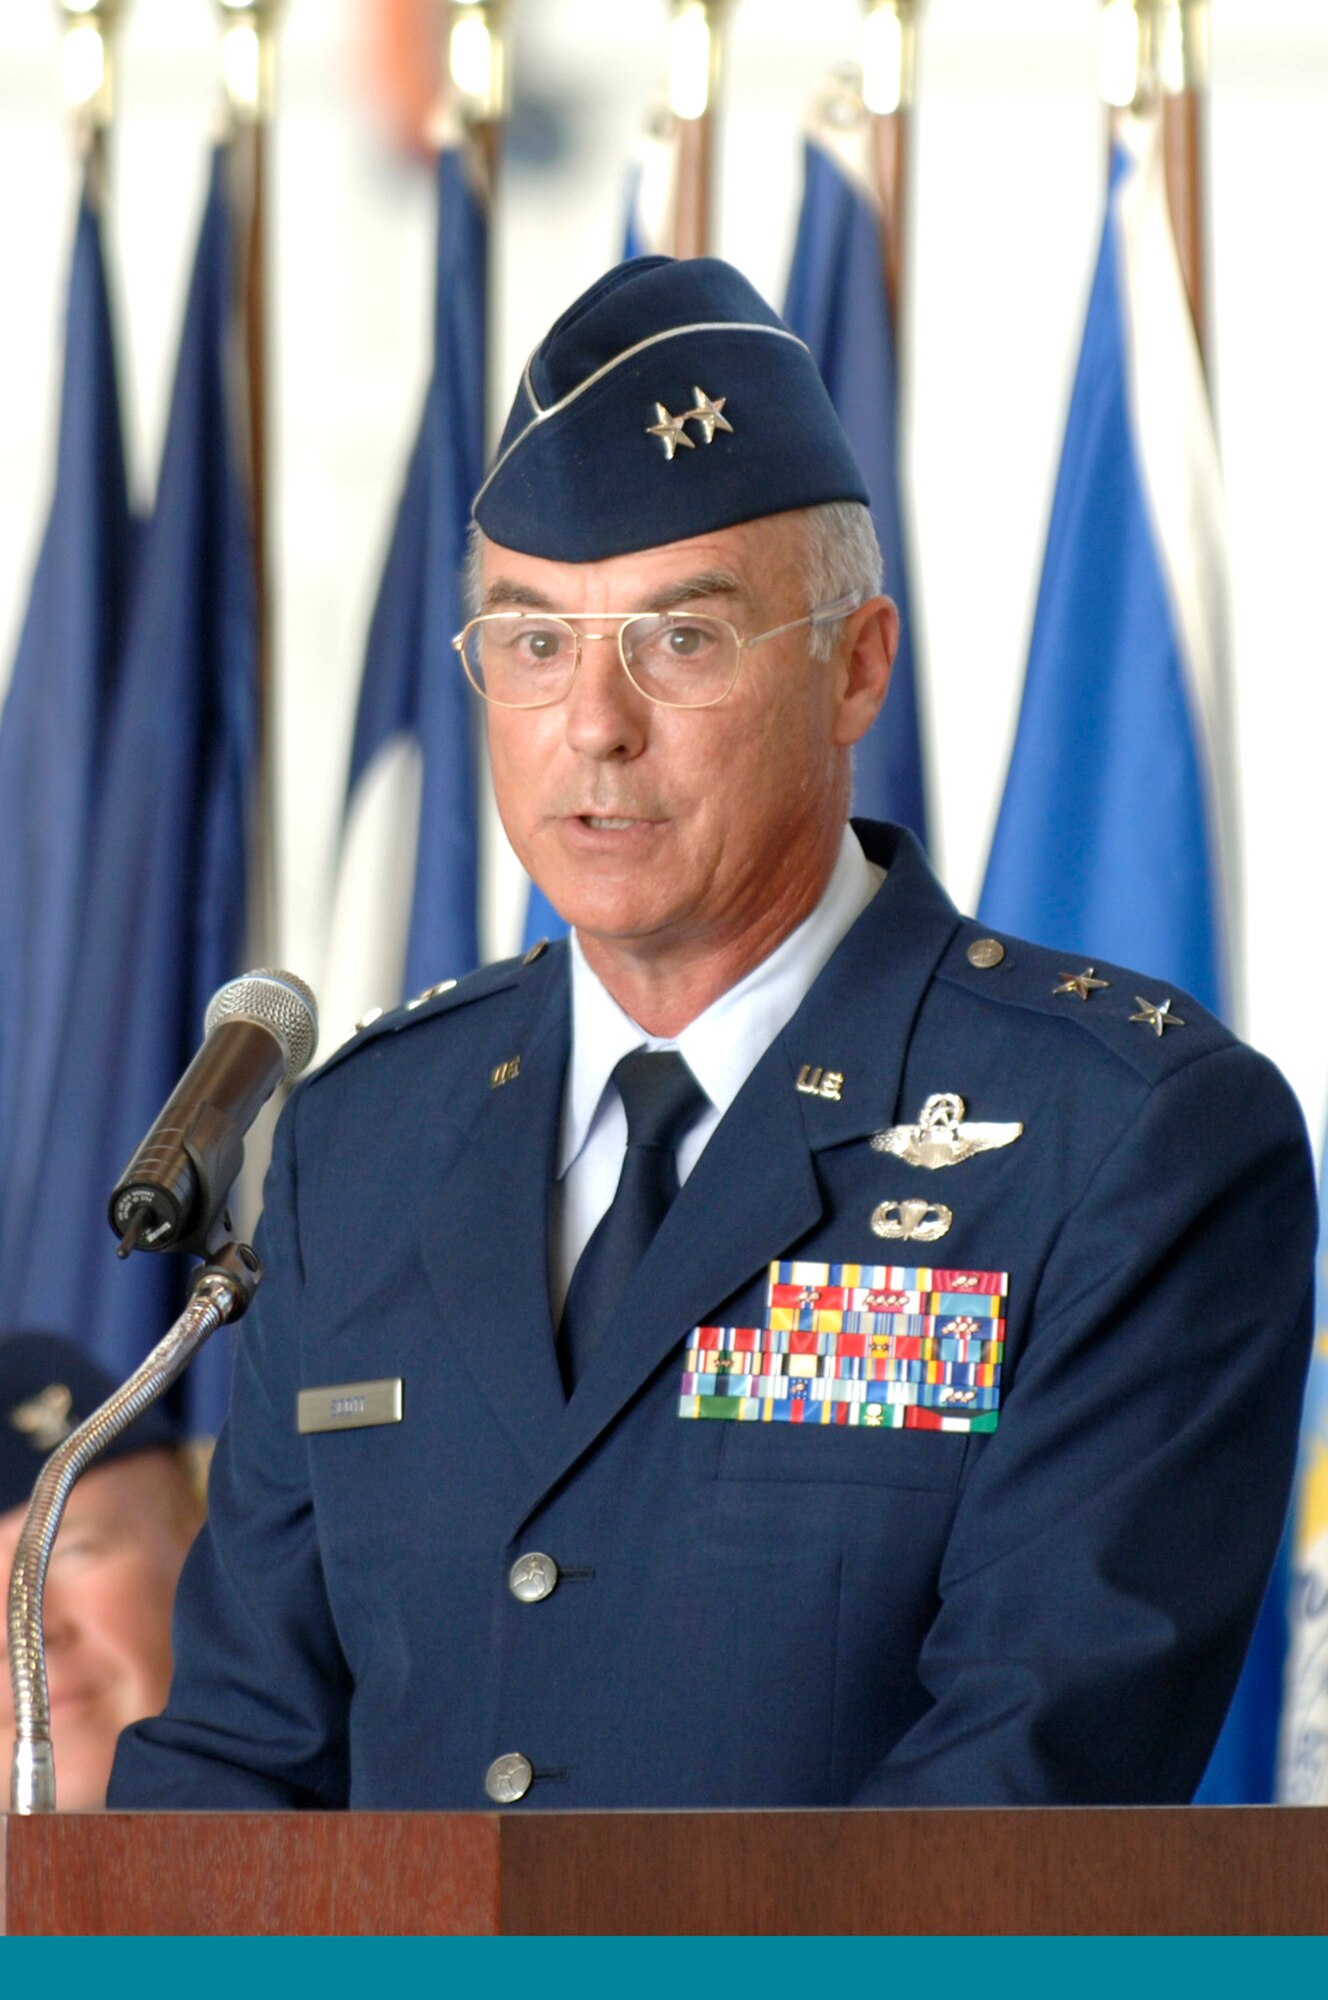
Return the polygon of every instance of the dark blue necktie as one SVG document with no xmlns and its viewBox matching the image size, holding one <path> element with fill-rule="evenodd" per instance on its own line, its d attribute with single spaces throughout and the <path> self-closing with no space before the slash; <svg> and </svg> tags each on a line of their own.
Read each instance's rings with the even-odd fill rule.
<svg viewBox="0 0 1328 2000">
<path fill-rule="evenodd" d="M 710 1102 L 677 1051 L 636 1051 L 620 1060 L 612 1074 L 625 1110 L 628 1130 L 627 1147 L 615 1196 L 589 1240 L 574 1270 L 557 1339 L 564 1382 L 570 1396 L 599 1342 L 610 1327 L 612 1315 L 679 1189 L 675 1147 Z"/>
</svg>

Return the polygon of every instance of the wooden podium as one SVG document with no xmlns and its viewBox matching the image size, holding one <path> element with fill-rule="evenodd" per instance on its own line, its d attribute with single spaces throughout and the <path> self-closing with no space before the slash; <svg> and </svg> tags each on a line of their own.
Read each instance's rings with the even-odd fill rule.
<svg viewBox="0 0 1328 2000">
<path fill-rule="evenodd" d="M 1318 1934 L 1328 1928 L 1328 1808 L 1191 1808 L 479 1814 L 98 1814 L 0 1818 L 0 1935 L 691 1934 L 1047 1935 Z"/>
</svg>

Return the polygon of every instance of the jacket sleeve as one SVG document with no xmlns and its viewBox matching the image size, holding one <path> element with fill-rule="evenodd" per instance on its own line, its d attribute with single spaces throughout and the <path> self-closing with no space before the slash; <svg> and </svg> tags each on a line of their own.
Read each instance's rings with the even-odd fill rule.
<svg viewBox="0 0 1328 2000">
<path fill-rule="evenodd" d="M 304 1093 L 296 1092 L 279 1123 L 257 1245 L 265 1271 L 254 1306 L 237 1330 L 230 1414 L 219 1437 L 209 1480 L 208 1519 L 186 1563 L 174 1609 L 174 1678 L 164 1714 L 130 1727 L 120 1738 L 109 1793 L 112 1808 L 289 1808 L 345 1806 L 348 1792 L 346 1725 L 349 1679 L 327 1602 L 309 1482 L 305 1440 L 295 1432 L 303 1277 L 299 1238 L 295 1132 Z"/>
<path fill-rule="evenodd" d="M 1013 1359 L 997 1431 L 969 1445 L 975 1461 L 963 1486 L 939 1575 L 937 1609 L 918 1666 L 931 1704 L 856 1795 L 859 1805 L 1188 1801 L 1200 1780 L 1238 1677 L 1285 1519 L 1309 1347 L 1316 1220 L 1311 1160 L 1298 1107 L 1274 1069 L 1248 1049 L 1229 1046 L 1197 1058 L 1155 1085 L 1060 1227 L 1039 1282 L 1027 1338 Z"/>
</svg>

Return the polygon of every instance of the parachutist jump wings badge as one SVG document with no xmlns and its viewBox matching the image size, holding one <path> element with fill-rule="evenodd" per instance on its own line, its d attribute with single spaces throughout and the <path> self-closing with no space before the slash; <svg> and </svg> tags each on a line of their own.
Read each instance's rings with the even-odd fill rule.
<svg viewBox="0 0 1328 2000">
<path fill-rule="evenodd" d="M 893 1127 L 871 1137 L 872 1149 L 893 1154 L 909 1164 L 933 1170 L 957 1164 L 985 1151 L 1008 1146 L 1024 1132 L 1022 1123 L 965 1123 L 965 1101 L 955 1093 L 935 1093 L 924 1102 L 917 1124 Z"/>
</svg>

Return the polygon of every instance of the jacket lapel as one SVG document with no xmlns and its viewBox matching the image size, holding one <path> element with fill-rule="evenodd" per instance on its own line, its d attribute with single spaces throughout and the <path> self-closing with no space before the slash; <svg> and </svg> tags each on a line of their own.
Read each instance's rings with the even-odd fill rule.
<svg viewBox="0 0 1328 2000">
<path fill-rule="evenodd" d="M 888 880 L 833 956 L 792 1020 L 762 1059 L 713 1136 L 666 1218 L 625 1298 L 615 1326 L 549 1436 L 538 1490 L 531 1495 L 526 1512 L 567 1472 L 696 1324 L 712 1323 L 727 1299 L 749 1286 L 772 1260 L 788 1255 L 821 1218 L 823 1203 L 814 1158 L 821 1149 L 858 1140 L 895 1121 L 904 1062 L 918 1009 L 959 919 L 910 836 L 902 835 L 890 850 L 868 853 L 889 866 Z M 797 1089 L 803 1064 L 843 1072 L 840 1100 L 821 1099 Z"/>
<path fill-rule="evenodd" d="M 468 1132 L 429 1202 L 419 1245 L 422 1262 L 442 1307 L 441 1319 L 497 1417 L 532 1466 L 542 1459 L 541 1442 L 561 1420 L 567 1404 L 556 1359 L 549 1290 L 549 1208 L 570 1032 L 565 953 L 551 953 L 542 978 L 531 972 L 529 1007 L 513 1023 L 510 1054 L 520 1056 L 520 1073 L 499 1087 L 488 1086 Z"/>
</svg>

